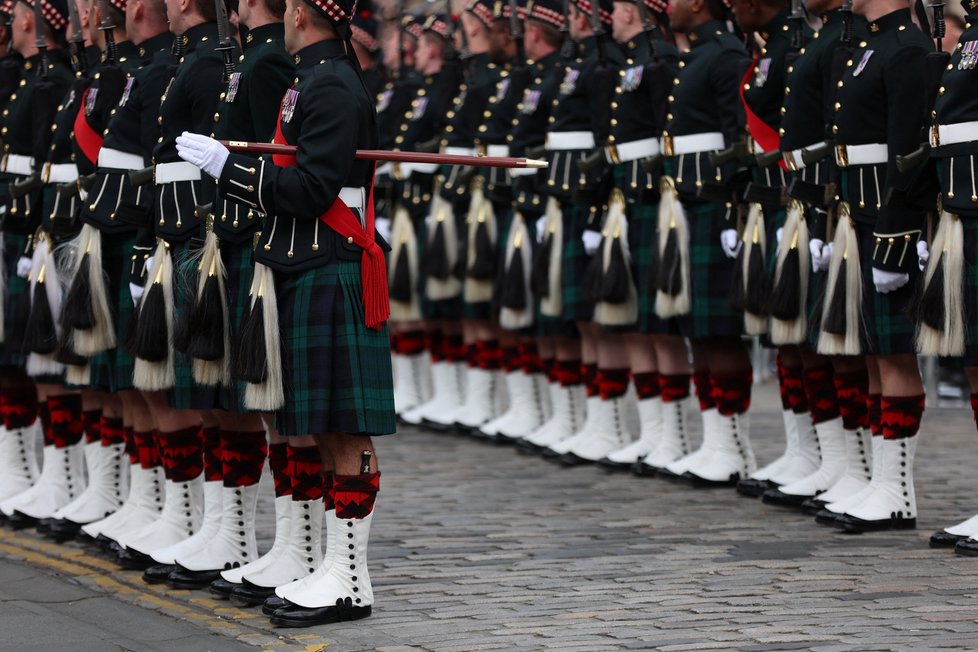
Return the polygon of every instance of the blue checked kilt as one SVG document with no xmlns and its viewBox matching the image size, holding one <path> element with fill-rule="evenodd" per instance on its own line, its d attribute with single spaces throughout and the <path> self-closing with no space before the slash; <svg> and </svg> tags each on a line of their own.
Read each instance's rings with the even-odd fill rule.
<svg viewBox="0 0 978 652">
<path fill-rule="evenodd" d="M 588 206 L 577 203 L 572 204 L 562 203 L 563 231 L 564 236 L 561 257 L 562 320 L 572 322 L 589 321 L 593 318 L 594 302 L 588 294 L 586 286 L 586 274 L 587 268 L 592 259 L 585 251 L 582 238 L 591 210 Z"/>
<path fill-rule="evenodd" d="M 881 294 L 876 291 L 872 276 L 872 261 L 875 242 L 872 226 L 856 222 L 856 229 L 859 242 L 861 269 L 863 280 L 863 291 L 862 312 L 864 327 L 864 354 L 889 355 L 915 353 L 915 325 L 907 313 L 913 299 L 919 273 L 915 267 L 910 276 L 910 282 L 897 290 L 886 294 Z"/>
<path fill-rule="evenodd" d="M 275 415 L 279 431 L 286 436 L 332 433 L 342 433 L 375 436 L 393 434 L 396 429 L 393 399 L 393 383 L 388 329 L 370 330 L 364 324 L 360 267 L 359 262 L 338 262 L 296 274 L 275 273 L 280 323 L 285 406 Z"/>
<path fill-rule="evenodd" d="M 168 391 L 169 406 L 174 409 L 202 410 L 220 408 L 218 388 L 198 385 L 193 378 L 191 357 L 185 353 L 174 350 L 172 354 L 174 358 L 175 380 L 174 386 Z M 175 314 L 174 319 L 175 328 L 178 328 L 188 310 L 192 309 L 196 296 L 197 276 L 197 259 L 192 257 L 192 239 L 184 242 L 170 245 L 174 274 L 173 285 Z"/>
<path fill-rule="evenodd" d="M 133 389 L 134 359 L 124 345 L 127 332 L 134 317 L 134 305 L 129 287 L 133 269 L 132 251 L 136 238 L 136 233 L 107 234 L 103 233 L 101 237 L 102 241 L 102 261 L 103 273 L 107 280 L 106 291 L 112 315 L 117 344 L 115 348 L 92 357 L 89 362 L 91 375 L 90 389 L 114 392 Z"/>
<path fill-rule="evenodd" d="M 691 298 L 691 312 L 680 319 L 682 334 L 692 339 L 712 337 L 739 337 L 743 330 L 743 315 L 732 307 L 730 299 L 731 285 L 734 273 L 735 260 L 726 256 L 721 245 L 720 234 L 724 229 L 732 228 L 733 223 L 725 219 L 727 209 L 724 205 L 711 202 L 692 201 L 682 200 L 689 226 L 690 241 L 689 245 Z"/>
<path fill-rule="evenodd" d="M 250 301 L 249 292 L 254 270 L 250 240 L 240 244 L 225 242 L 220 243 L 220 254 L 226 270 L 225 288 L 229 307 L 229 317 L 232 346 L 238 339 L 239 328 L 244 317 L 245 309 Z M 243 413 L 248 411 L 244 404 L 245 383 L 232 375 L 231 384 L 220 388 L 220 405 L 225 411 Z"/>
<path fill-rule="evenodd" d="M 11 341 L 11 336 L 17 328 L 14 323 L 17 315 L 18 306 L 29 287 L 28 281 L 17 276 L 17 260 L 24 255 L 27 243 L 27 235 L 3 233 L 3 258 L 5 278 L 4 314 L 6 339 L 0 352 L 0 366 L 12 366 L 24 368 L 26 362 L 26 358 L 17 343 Z"/>
</svg>

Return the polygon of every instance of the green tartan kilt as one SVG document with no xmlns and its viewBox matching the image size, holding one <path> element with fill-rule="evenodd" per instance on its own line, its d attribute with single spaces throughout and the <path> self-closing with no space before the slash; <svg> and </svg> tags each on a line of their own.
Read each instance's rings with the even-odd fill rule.
<svg viewBox="0 0 978 652">
<path fill-rule="evenodd" d="M 571 322 L 590 321 L 593 317 L 595 304 L 588 294 L 585 281 L 588 266 L 593 257 L 586 253 L 582 240 L 582 236 L 590 214 L 590 207 L 578 204 L 568 205 L 562 205 L 563 242 L 561 256 L 562 320 Z"/>
<path fill-rule="evenodd" d="M 915 353 L 915 325 L 908 315 L 908 309 L 914 296 L 919 274 L 915 266 L 910 275 L 910 282 L 897 290 L 886 294 L 881 294 L 876 291 L 872 276 L 873 258 L 875 239 L 872 226 L 856 222 L 856 230 L 859 243 L 863 290 L 862 313 L 864 329 L 864 350 L 865 354 L 886 355 Z"/>
<path fill-rule="evenodd" d="M 965 354 L 963 360 L 964 366 L 978 366 L 978 223 L 970 216 L 961 215 L 964 237 L 964 270 L 965 348 Z"/>
<path fill-rule="evenodd" d="M 691 300 L 691 312 L 680 319 L 682 334 L 692 339 L 712 337 L 739 337 L 743 330 L 743 315 L 732 307 L 730 297 L 735 265 L 735 260 L 727 257 L 721 246 L 720 233 L 725 229 L 732 228 L 732 223 L 725 219 L 727 209 L 724 205 L 711 202 L 683 201 L 683 205 L 689 225 L 689 245 Z"/>
<path fill-rule="evenodd" d="M 175 372 L 175 384 L 168 392 L 169 406 L 174 409 L 200 410 L 220 408 L 218 387 L 200 386 L 194 381 L 192 371 L 192 360 L 188 354 L 175 350 L 172 352 Z M 175 329 L 179 331 L 180 325 L 187 317 L 186 313 L 194 307 L 198 274 L 196 257 L 192 257 L 191 240 L 172 245 L 170 250 L 173 264 L 174 319 Z"/>
<path fill-rule="evenodd" d="M 126 335 L 134 316 L 134 306 L 129 286 L 132 276 L 133 261 L 132 252 L 137 233 L 103 234 L 101 236 L 102 263 L 103 273 L 107 280 L 106 292 L 113 318 L 113 322 L 116 338 L 116 347 L 92 357 L 89 362 L 91 375 L 90 388 L 105 391 L 114 392 L 133 389 L 134 358 L 125 348 Z"/>
<path fill-rule="evenodd" d="M 23 323 L 19 327 L 15 324 L 19 305 L 29 286 L 28 281 L 17 276 L 17 263 L 20 257 L 24 254 L 27 242 L 27 235 L 3 233 L 3 258 L 5 279 L 4 314 L 6 336 L 0 355 L 0 366 L 14 366 L 24 368 L 26 361 L 26 357 L 20 349 L 12 340 L 12 333 L 23 328 Z"/>
<path fill-rule="evenodd" d="M 250 240 L 239 244 L 222 242 L 220 248 L 221 257 L 226 271 L 225 287 L 229 308 L 229 317 L 232 348 L 238 340 L 238 333 L 250 299 L 249 292 L 254 270 Z M 246 384 L 232 375 L 230 385 L 220 387 L 220 405 L 225 411 L 242 413 L 250 411 L 244 406 L 244 393 Z"/>
<path fill-rule="evenodd" d="M 396 431 L 389 335 L 386 325 L 378 330 L 368 329 L 364 323 L 360 266 L 359 262 L 336 262 L 325 266 L 294 274 L 276 273 L 277 304 L 279 309 L 285 405 L 277 414 L 277 426 L 284 436 L 331 433 L 342 433 L 375 436 L 392 434 Z"/>
</svg>

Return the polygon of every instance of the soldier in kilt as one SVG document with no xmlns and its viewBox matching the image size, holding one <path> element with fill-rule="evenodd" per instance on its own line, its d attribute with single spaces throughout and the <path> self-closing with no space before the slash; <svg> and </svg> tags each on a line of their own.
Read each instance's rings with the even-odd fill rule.
<svg viewBox="0 0 978 652">
<path fill-rule="evenodd" d="M 99 62 L 99 52 L 106 49 L 104 32 L 96 28 L 103 18 L 95 3 L 88 4 L 89 39 L 69 28 L 69 37 L 76 80 L 64 101 L 52 128 L 54 135 L 48 158 L 42 228 L 55 246 L 54 255 L 61 278 L 52 275 L 47 282 L 57 281 L 63 289 L 58 318 L 60 342 L 54 361 L 64 365 L 63 388 L 57 393 L 81 394 L 68 399 L 79 410 L 73 418 L 83 425 L 88 483 L 84 491 L 52 515 L 38 530 L 59 541 L 74 538 L 82 525 L 102 518 L 118 509 L 122 505 L 125 438 L 122 405 L 107 385 L 100 386 L 91 383 L 91 349 L 81 346 L 91 341 L 75 335 L 73 327 L 79 320 L 75 310 L 75 264 L 79 258 L 76 239 L 83 226 L 79 217 L 83 205 L 78 180 L 94 171 L 102 138 L 110 113 L 122 94 L 127 75 L 138 64 L 137 48 L 126 38 L 124 2 L 108 3 L 105 24 L 112 25 L 113 55 Z M 78 25 L 85 6 L 80 4 Z"/>
<path fill-rule="evenodd" d="M 876 433 L 872 482 L 852 499 L 834 524 L 854 532 L 883 529 L 916 527 L 916 507 L 912 469 L 924 399 L 915 352 L 914 327 L 907 313 L 918 268 L 916 243 L 924 228 L 925 211 L 912 185 L 913 176 L 898 169 L 896 158 L 916 151 L 926 117 L 925 62 L 932 43 L 912 24 L 910 11 L 899 3 L 873 0 L 854 3 L 853 11 L 869 21 L 869 33 L 855 50 L 840 84 L 835 109 L 836 160 L 842 169 L 842 198 L 847 204 L 835 229 L 847 238 L 843 250 L 858 249 L 862 300 L 853 302 L 859 278 L 845 285 L 843 306 L 862 303 L 862 326 L 846 313 L 844 333 L 853 340 L 863 331 L 862 351 L 866 353 L 871 395 L 877 386 L 881 395 L 879 412 L 870 406 L 871 425 Z M 823 312 L 838 313 L 838 299 L 827 297 Z M 852 262 L 833 260 L 847 270 Z M 841 253 L 838 243 L 832 253 L 837 260 Z"/>
<path fill-rule="evenodd" d="M 823 124 L 833 117 L 840 61 L 848 57 L 848 46 L 841 40 L 846 21 L 852 22 L 852 14 L 844 15 L 838 3 L 809 3 L 809 10 L 822 18 L 821 28 L 791 65 L 787 78 L 791 93 L 785 96 L 781 125 L 781 147 L 784 160 L 794 178 L 789 188 L 796 219 L 806 227 L 781 238 L 778 260 L 783 275 L 773 283 L 782 304 L 792 303 L 791 309 L 772 308 L 772 321 L 772 338 L 779 332 L 806 336 L 798 348 L 804 369 L 782 354 L 779 369 L 788 445 L 783 456 L 754 475 L 754 487 L 747 487 L 748 494 L 764 490 L 764 501 L 789 506 L 802 506 L 810 512 L 860 491 L 869 481 L 868 380 L 863 359 L 858 356 L 837 356 L 830 358 L 817 354 L 810 334 L 820 331 L 821 301 L 827 274 L 826 256 L 832 249 L 826 228 L 837 206 L 838 169 L 827 146 L 820 146 L 827 134 Z M 782 269 L 791 267 L 789 257 L 797 258 L 799 275 L 789 279 Z M 801 294 L 781 291 L 795 282 Z M 820 159 L 812 152 L 823 152 Z"/>
<path fill-rule="evenodd" d="M 102 441 L 110 446 L 103 453 L 115 451 L 121 444 L 115 440 L 120 429 L 129 458 L 129 494 L 122 507 L 107 518 L 104 511 L 93 520 L 79 514 L 60 525 L 66 533 L 83 522 L 79 537 L 108 546 L 145 527 L 159 516 L 163 477 L 153 433 L 156 425 L 140 392 L 133 385 L 134 357 L 126 345 L 135 317 L 133 288 L 141 291 L 147 263 L 153 251 L 151 193 L 132 185 L 128 172 L 145 169 L 160 131 L 156 122 L 160 99 L 176 65 L 163 0 L 134 0 L 123 7 L 112 6 L 119 65 L 124 67 L 126 77 L 103 72 L 92 86 L 98 88 L 95 105 L 106 104 L 87 113 L 85 123 L 75 122 L 75 160 L 85 160 L 93 179 L 80 213 L 82 232 L 73 245 L 75 257 L 63 318 L 66 328 L 71 329 L 76 353 L 82 350 L 88 357 L 89 385 L 121 402 L 121 417 L 102 413 Z M 90 30 L 101 48 L 106 48 L 98 20 L 90 20 Z M 93 296 L 105 301 L 107 313 L 95 311 Z M 88 314 L 99 315 L 99 320 L 87 320 Z M 102 88 L 102 79 L 114 80 Z"/>
<path fill-rule="evenodd" d="M 221 435 L 211 411 L 217 402 L 218 387 L 196 384 L 193 374 L 195 365 L 188 348 L 195 335 L 188 326 L 196 310 L 194 300 L 201 278 L 210 278 L 214 265 L 204 266 L 207 250 L 200 238 L 204 228 L 206 211 L 201 206 L 204 197 L 200 169 L 179 160 L 174 139 L 185 130 L 209 131 L 219 99 L 218 89 L 223 87 L 224 61 L 218 47 L 215 2 L 199 0 L 181 6 L 167 5 L 170 31 L 175 34 L 179 55 L 176 69 L 161 99 L 157 121 L 161 132 L 153 151 L 153 226 L 157 242 L 136 317 L 134 385 L 143 391 L 154 418 L 164 461 L 169 459 L 166 500 L 160 519 L 127 539 L 118 559 L 128 568 L 146 570 L 150 565 L 183 562 L 213 535 L 203 530 L 203 513 L 220 514 L 223 467 L 217 453 Z M 239 51 L 235 42 L 231 44 L 234 59 Z"/>
<path fill-rule="evenodd" d="M 634 469 L 644 474 L 687 454 L 684 423 L 690 376 L 687 350 L 675 319 L 660 320 L 654 310 L 656 277 L 658 269 L 658 207 L 662 157 L 659 137 L 664 126 L 668 100 L 678 71 L 678 52 L 662 30 L 667 20 L 667 3 L 645 1 L 644 8 L 628 0 L 614 2 L 613 24 L 615 37 L 628 59 L 619 76 L 612 105 L 611 133 L 604 151 L 604 159 L 614 165 L 614 185 L 626 202 L 627 238 L 617 233 L 618 211 L 609 210 L 603 230 L 604 238 L 599 253 L 603 274 L 602 292 L 597 297 L 596 321 L 610 333 L 624 332 L 637 400 L 640 428 L 637 440 L 609 454 L 600 462 L 612 468 Z M 619 260 L 629 262 L 627 275 L 616 269 Z"/>
<path fill-rule="evenodd" d="M 437 402 L 424 411 L 422 420 L 433 427 L 442 428 L 458 425 L 469 430 L 485 425 L 498 415 L 502 388 L 501 359 L 498 336 L 490 322 L 499 225 L 494 206 L 486 193 L 485 178 L 474 168 L 442 167 L 439 175 L 441 182 L 431 206 L 436 231 L 430 242 L 436 244 L 439 230 L 444 231 L 446 244 L 451 237 L 444 222 L 438 223 L 438 213 L 448 210 L 453 214 L 456 228 L 457 251 L 451 259 L 452 275 L 460 280 L 460 295 L 446 300 L 435 315 L 441 319 L 447 333 L 462 328 L 462 345 L 454 350 L 456 362 L 464 362 L 462 384 L 465 390 L 460 401 L 445 405 Z M 506 16 L 509 4 L 485 0 L 471 0 L 459 19 L 459 29 L 463 32 L 469 55 L 465 62 L 465 79 L 452 103 L 438 141 L 440 152 L 452 154 L 476 154 L 476 139 L 487 132 L 482 122 L 495 107 L 490 102 L 497 94 L 497 85 L 501 78 L 510 76 L 503 66 L 509 58 L 505 48 L 491 48 L 491 32 Z M 443 264 L 448 265 L 447 253 L 433 246 L 427 256 L 444 259 Z"/>
<path fill-rule="evenodd" d="M 239 584 L 259 561 L 254 527 L 259 482 L 268 450 L 262 417 L 247 400 L 246 383 L 238 372 L 233 343 L 242 337 L 246 315 L 251 311 L 253 277 L 252 246 L 261 226 L 262 212 L 232 199 L 207 197 L 214 211 L 204 230 L 205 241 L 200 263 L 223 271 L 194 288 L 188 303 L 194 310 L 217 317 L 199 323 L 191 334 L 192 344 L 188 352 L 194 366 L 194 379 L 198 385 L 217 386 L 219 399 L 211 411 L 218 426 L 218 440 L 204 452 L 221 459 L 220 487 L 212 510 L 206 494 L 204 519 L 200 544 L 173 557 L 175 562 L 148 569 L 143 576 L 150 582 L 164 581 L 174 588 L 202 588 L 220 579 L 218 593 L 227 597 L 233 588 L 226 583 Z M 213 120 L 212 136 L 228 140 L 267 141 L 273 134 L 282 97 L 294 81 L 295 63 L 285 50 L 283 21 L 284 0 L 247 0 L 239 4 L 239 21 L 248 27 L 241 56 L 227 76 Z M 277 569 L 266 569 L 267 560 L 259 564 L 267 573 L 249 578 L 269 592 L 276 586 L 292 580 L 302 571 L 293 565 Z M 288 513 L 277 519 L 284 528 L 297 516 L 290 505 Z M 216 194 L 216 187 L 209 178 L 202 183 L 206 195 Z M 272 444 L 286 442 L 272 427 Z M 207 282 L 219 292 L 207 292 Z"/>
<path fill-rule="evenodd" d="M 664 140 L 668 180 L 663 186 L 664 197 L 660 207 L 660 262 L 657 313 L 662 317 L 682 315 L 682 332 L 692 341 L 699 377 L 700 403 L 704 413 L 704 441 L 699 450 L 666 466 L 665 473 L 684 476 L 704 486 L 730 485 L 755 470 L 746 413 L 749 406 L 752 377 L 750 360 L 741 338 L 743 316 L 731 304 L 731 286 L 736 270 L 737 213 L 730 184 L 732 175 L 731 164 L 715 165 L 709 154 L 730 147 L 744 132 L 744 110 L 738 93 L 748 64 L 743 46 L 724 26 L 728 8 L 718 1 L 684 0 L 676 3 L 671 16 L 673 28 L 687 37 L 691 50 L 681 56 L 679 78 L 672 94 Z M 704 392 L 708 376 L 709 393 Z"/>
<path fill-rule="evenodd" d="M 409 234 L 414 234 L 412 217 L 407 208 L 410 204 L 410 192 L 406 203 L 400 202 L 403 185 L 395 179 L 393 165 L 386 163 L 378 166 L 375 177 L 375 190 L 377 194 L 378 230 L 393 246 L 391 262 L 396 263 L 402 251 L 406 257 L 399 271 L 396 264 L 391 264 L 392 310 L 390 324 L 392 357 L 395 382 L 395 410 L 399 414 L 418 405 L 425 400 L 430 379 L 429 359 L 425 352 L 425 335 L 420 318 L 417 267 L 410 264 L 411 248 L 417 256 L 418 249 L 415 244 L 402 249 L 400 240 L 410 240 Z M 405 140 L 400 129 L 407 113 L 418 99 L 417 92 L 424 80 L 414 67 L 414 54 L 423 25 L 415 16 L 395 16 L 388 20 L 382 32 L 381 43 L 384 67 L 388 74 L 388 81 L 377 95 L 379 144 L 382 149 L 393 149 Z M 403 227 L 411 226 L 409 233 L 396 239 L 391 235 L 397 207 L 407 219 Z"/>
<path fill-rule="evenodd" d="M 512 182 L 512 218 L 502 265 L 499 320 L 501 327 L 519 334 L 515 358 L 519 359 L 526 384 L 539 390 L 539 380 L 532 377 L 542 365 L 549 382 L 550 416 L 517 440 L 523 450 L 538 451 L 576 432 L 583 421 L 583 390 L 580 357 L 581 353 L 575 325 L 541 313 L 543 300 L 559 292 L 559 286 L 549 278 L 554 245 L 548 234 L 546 171 L 527 169 L 510 170 Z M 565 42 L 561 32 L 565 25 L 563 4 L 557 0 L 528 2 L 525 16 L 523 42 L 532 78 L 520 97 L 506 140 L 511 155 L 528 155 L 544 146 L 545 136 L 568 60 L 561 52 L 576 49 L 572 41 Z M 520 432 L 526 424 L 516 412 L 510 411 L 514 420 L 497 428 L 499 436 Z M 523 419 L 529 421 L 538 417 L 539 401 L 534 395 L 523 407 Z M 515 231 L 527 235 L 531 251 L 526 254 L 523 240 L 517 248 Z M 524 279 L 518 282 L 516 271 L 521 265 Z"/>
<path fill-rule="evenodd" d="M 464 213 L 455 213 L 451 202 L 446 202 L 436 187 L 437 164 L 402 164 L 392 168 L 399 181 L 399 199 L 392 214 L 392 317 L 397 327 L 396 350 L 402 357 L 398 370 L 398 415 L 405 423 L 418 424 L 425 420 L 440 419 L 442 430 L 447 426 L 446 416 L 464 400 L 462 389 L 465 356 L 460 319 L 463 309 L 458 240 L 462 232 Z M 453 118 L 463 79 L 463 70 L 452 45 L 455 28 L 451 17 L 433 13 L 423 21 L 414 56 L 416 71 L 424 78 L 410 102 L 410 110 L 403 114 L 393 140 L 394 148 L 433 151 L 441 147 L 441 139 Z M 422 363 L 423 349 L 429 350 L 431 391 L 427 387 L 426 365 Z M 414 29 L 413 23 L 408 23 L 408 32 Z"/>
<path fill-rule="evenodd" d="M 959 125 L 974 121 L 978 115 L 978 104 L 969 89 L 974 85 L 976 62 L 975 52 L 978 42 L 978 2 L 964 0 L 962 4 L 968 26 L 961 36 L 940 81 L 942 91 L 936 99 L 931 130 L 932 159 L 936 166 L 940 187 L 940 197 L 943 207 L 938 228 L 926 254 L 925 278 L 927 282 L 920 301 L 918 348 L 922 353 L 961 354 L 971 387 L 971 404 L 978 424 L 978 285 L 978 194 L 971 183 L 978 140 L 967 127 L 962 132 Z M 978 517 L 971 518 L 936 532 L 930 538 L 931 547 L 954 547 L 955 553 L 978 557 Z M 933 284 L 943 286 L 943 293 L 929 287 Z M 939 273 L 945 275 L 939 284 L 934 283 Z"/>
<path fill-rule="evenodd" d="M 45 171 L 50 170 L 49 160 L 59 161 L 70 153 L 67 128 L 58 135 L 57 126 L 66 127 L 72 89 L 87 86 L 88 78 L 80 78 L 72 85 L 72 72 L 63 40 L 68 11 L 66 2 L 43 3 L 37 13 L 33 3 L 22 2 L 14 6 L 14 23 L 27 26 L 26 30 L 15 29 L 12 44 L 28 61 L 31 80 L 23 85 L 7 104 L 3 129 L 6 172 L 15 174 L 8 189 L 10 196 L 4 221 L 5 254 L 14 246 L 19 254 L 13 268 L 7 270 L 8 295 L 17 296 L 16 306 L 7 306 L 6 318 L 13 317 L 12 329 L 5 329 L 6 347 L 19 347 L 19 353 L 8 356 L 5 362 L 18 366 L 10 371 L 13 398 L 21 395 L 17 387 L 24 387 L 23 401 L 29 400 L 26 385 L 31 382 L 21 375 L 25 370 L 36 387 L 36 407 L 44 434 L 44 455 L 42 472 L 32 485 L 0 502 L 0 510 L 16 528 L 32 526 L 50 517 L 81 493 L 84 478 L 81 438 L 81 395 L 64 390 L 64 367 L 56 359 L 60 330 L 55 321 L 61 296 L 49 219 Z M 21 440 L 22 449 L 36 446 L 30 435 Z M 39 34 L 48 46 L 40 55 L 36 44 Z M 22 285 L 13 281 L 18 274 L 27 280 Z M 33 462 L 25 455 L 25 471 Z M 7 236 L 27 233 L 27 238 Z M 53 409 L 58 421 L 50 418 Z"/>
<path fill-rule="evenodd" d="M 315 574 L 280 587 L 265 603 L 276 626 L 306 626 L 368 617 L 374 600 L 366 566 L 367 542 L 380 477 L 370 438 L 395 432 L 391 367 L 386 320 L 389 312 L 383 248 L 374 233 L 373 164 L 354 160 L 355 149 L 377 147 L 376 114 L 349 44 L 349 23 L 354 5 L 315 0 L 286 0 L 285 44 L 298 64 L 298 79 L 282 102 L 274 142 L 297 145 L 296 157 L 279 155 L 259 162 L 243 154 L 230 154 L 218 141 L 189 132 L 179 139 L 180 155 L 218 180 L 221 195 L 266 213 L 265 224 L 256 249 L 255 262 L 273 270 L 266 292 L 265 325 L 274 310 L 280 329 L 265 329 L 255 340 L 243 339 L 242 346 L 263 346 L 267 379 L 276 375 L 272 367 L 281 357 L 280 398 L 276 421 L 283 436 L 313 438 L 319 448 L 324 477 L 327 531 L 332 536 L 339 527 L 346 533 L 351 555 L 326 556 Z"/>
<path fill-rule="evenodd" d="M 541 312 L 564 323 L 568 333 L 573 325 L 580 336 L 580 357 L 587 398 L 586 417 L 576 432 L 566 432 L 544 452 L 566 464 L 594 462 L 629 442 L 632 437 L 624 422 L 624 397 L 629 385 L 626 348 L 620 338 L 606 335 L 593 320 L 595 304 L 587 282 L 600 274 L 595 256 L 600 244 L 602 216 L 612 181 L 607 165 L 589 169 L 581 160 L 594 155 L 597 148 L 608 140 L 611 123 L 611 103 L 620 69 L 626 64 L 624 54 L 611 37 L 613 2 L 602 2 L 595 8 L 586 0 L 568 4 L 568 34 L 576 43 L 576 54 L 566 64 L 547 132 L 547 157 L 550 164 L 545 188 L 548 198 L 545 246 L 560 257 L 559 265 L 551 265 L 550 291 L 547 300 L 541 302 Z M 567 358 L 566 353 L 558 352 L 558 358 Z M 559 303 L 552 298 L 559 291 Z"/>
</svg>

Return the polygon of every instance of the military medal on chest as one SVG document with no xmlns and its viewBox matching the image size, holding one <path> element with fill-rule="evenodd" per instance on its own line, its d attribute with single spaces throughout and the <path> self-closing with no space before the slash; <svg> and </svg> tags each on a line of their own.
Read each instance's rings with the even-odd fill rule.
<svg viewBox="0 0 978 652">
<path fill-rule="evenodd" d="M 119 106 L 121 107 L 125 106 L 128 100 L 135 81 L 135 77 L 129 77 L 126 82 L 124 90 L 119 102 Z"/>
<path fill-rule="evenodd" d="M 874 52 L 873 50 L 866 50 L 863 55 L 853 73 L 853 77 L 858 77 L 863 71 L 868 63 Z"/>
<path fill-rule="evenodd" d="M 387 89 L 379 95 L 376 107 L 376 111 L 380 113 L 384 111 L 389 107 L 394 91 L 391 89 Z"/>
<path fill-rule="evenodd" d="M 419 97 L 416 101 L 412 113 L 412 120 L 416 122 L 424 116 L 428 103 L 428 97 Z"/>
<path fill-rule="evenodd" d="M 84 111 L 86 116 L 90 116 L 94 110 L 98 93 L 98 88 L 93 86 L 89 88 L 85 101 Z"/>
<path fill-rule="evenodd" d="M 520 113 L 527 115 L 532 115 L 537 110 L 542 93 L 542 91 L 535 89 L 526 89 L 521 104 Z"/>
<path fill-rule="evenodd" d="M 772 62 L 772 58 L 764 58 L 759 61 L 755 72 L 754 81 L 755 87 L 762 88 L 766 83 L 768 79 Z"/>
<path fill-rule="evenodd" d="M 510 82 L 510 80 L 507 76 L 507 78 L 501 80 L 497 85 L 496 90 L 495 101 L 498 102 L 503 100 L 508 90 Z"/>
<path fill-rule="evenodd" d="M 236 71 L 229 76 L 227 90 L 225 96 L 225 101 L 229 103 L 234 102 L 240 85 L 241 73 Z"/>
<path fill-rule="evenodd" d="M 958 70 L 969 70 L 974 69 L 978 60 L 978 41 L 968 41 L 963 44 L 962 47 L 961 57 L 957 66 Z"/>
<path fill-rule="evenodd" d="M 644 66 L 639 65 L 628 68 L 623 73 L 620 86 L 623 92 L 631 92 L 639 88 L 642 80 L 644 70 Z"/>
<path fill-rule="evenodd" d="M 570 95 L 575 91 L 577 82 L 581 71 L 574 69 L 567 69 L 563 80 L 559 89 L 561 95 Z"/>
<path fill-rule="evenodd" d="M 299 96 L 300 92 L 291 87 L 286 93 L 282 105 L 282 110 L 281 114 L 283 123 L 289 123 L 293 117 Z"/>
</svg>

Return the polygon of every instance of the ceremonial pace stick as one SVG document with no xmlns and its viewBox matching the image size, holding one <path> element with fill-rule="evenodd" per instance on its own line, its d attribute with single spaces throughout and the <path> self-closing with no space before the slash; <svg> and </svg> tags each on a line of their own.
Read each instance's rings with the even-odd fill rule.
<svg viewBox="0 0 978 652">
<path fill-rule="evenodd" d="M 473 155 L 452 155 L 446 154 L 383 150 L 356 150 L 356 159 L 386 162 L 409 163 L 422 163 L 467 166 L 507 168 L 545 168 L 549 165 L 546 161 L 527 158 L 483 156 Z M 222 140 L 220 142 L 232 151 L 272 154 L 295 155 L 297 147 L 293 145 Z"/>
</svg>

